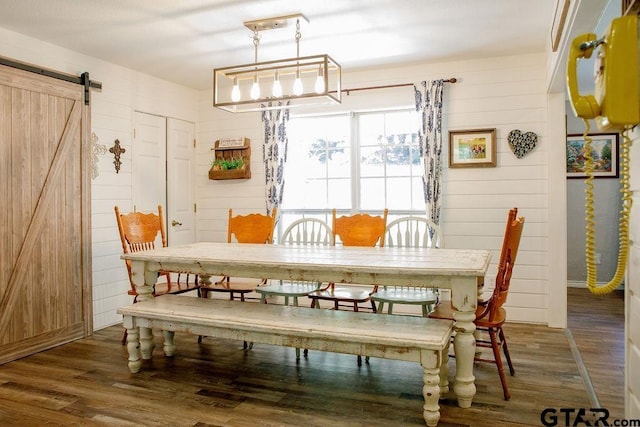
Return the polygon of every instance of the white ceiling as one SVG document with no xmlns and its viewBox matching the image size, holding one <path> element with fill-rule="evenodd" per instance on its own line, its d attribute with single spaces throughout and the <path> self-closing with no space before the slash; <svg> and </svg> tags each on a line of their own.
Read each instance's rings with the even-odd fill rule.
<svg viewBox="0 0 640 427">
<path fill-rule="evenodd" d="M 242 25 L 244 21 L 298 13 L 304 14 L 310 22 L 301 22 L 300 56 L 329 53 L 345 70 L 417 62 L 500 56 L 544 51 L 548 42 L 556 0 L 197 0 L 0 0 L 0 26 L 75 51 L 197 89 L 210 88 L 213 68 L 254 62 L 254 54 L 250 31 Z M 262 32 L 258 61 L 295 57 L 295 26 Z"/>
</svg>

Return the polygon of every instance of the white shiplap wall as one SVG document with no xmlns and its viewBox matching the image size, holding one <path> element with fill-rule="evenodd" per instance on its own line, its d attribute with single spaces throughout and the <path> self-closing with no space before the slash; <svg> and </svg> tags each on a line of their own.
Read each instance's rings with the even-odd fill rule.
<svg viewBox="0 0 640 427">
<path fill-rule="evenodd" d="M 444 144 L 449 129 L 497 128 L 497 168 L 449 169 L 445 166 L 444 175 L 442 225 L 447 248 L 488 248 L 494 252 L 493 261 L 487 280 L 490 285 L 494 279 L 508 208 L 518 207 L 526 222 L 508 304 L 509 320 L 547 324 L 549 320 L 550 281 L 549 276 L 549 197 L 548 102 L 545 79 L 547 67 L 543 54 L 469 60 L 432 64 L 414 64 L 403 67 L 351 72 L 343 69 L 343 87 L 348 88 L 413 82 L 441 78 L 456 77 L 460 82 L 445 86 Z M 231 114 L 211 108 L 211 93 L 201 93 L 197 158 L 198 239 L 204 241 L 226 241 L 227 210 L 232 207 L 237 212 L 265 211 L 261 144 L 263 139 L 262 121 L 258 113 Z M 247 136 L 252 142 L 252 178 L 248 180 L 209 181 L 207 175 L 212 155 L 210 149 L 217 138 Z M 357 111 L 412 106 L 414 101 L 411 87 L 352 93 L 344 98 L 343 104 L 329 111 Z M 514 157 L 507 143 L 507 135 L 513 129 L 536 132 L 539 144 L 530 154 L 521 159 Z M 301 114 L 295 110 L 291 110 L 292 115 Z"/>
<path fill-rule="evenodd" d="M 88 70 L 92 79 L 103 83 L 102 92 L 92 91 L 91 118 L 93 132 L 99 137 L 99 143 L 111 148 L 116 138 L 127 151 L 121 157 L 122 165 L 119 174 L 114 173 L 113 156 L 108 153 L 99 157 L 99 175 L 92 183 L 92 227 L 94 330 L 121 322 L 121 316 L 116 313 L 117 308 L 131 303 L 131 297 L 126 295 L 129 285 L 124 264 L 120 257 L 122 250 L 115 220 L 114 205 L 119 205 L 123 211 L 131 210 L 131 148 L 133 111 L 140 111 L 163 116 L 174 117 L 193 122 L 197 121 L 198 92 L 94 58 L 64 49 L 0 28 L 0 55 L 47 68 L 78 75 Z"/>
</svg>

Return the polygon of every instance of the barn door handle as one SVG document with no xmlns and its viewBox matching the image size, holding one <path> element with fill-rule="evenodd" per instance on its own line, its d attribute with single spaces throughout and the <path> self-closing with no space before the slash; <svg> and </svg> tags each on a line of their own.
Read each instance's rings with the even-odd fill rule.
<svg viewBox="0 0 640 427">
<path fill-rule="evenodd" d="M 176 226 L 182 226 L 182 223 L 175 220 L 172 220 L 171 225 L 175 227 Z"/>
</svg>

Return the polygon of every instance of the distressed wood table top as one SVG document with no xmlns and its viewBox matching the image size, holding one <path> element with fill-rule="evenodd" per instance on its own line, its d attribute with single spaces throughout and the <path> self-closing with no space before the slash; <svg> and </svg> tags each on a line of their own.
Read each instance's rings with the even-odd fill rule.
<svg viewBox="0 0 640 427">
<path fill-rule="evenodd" d="M 486 273 L 490 259 L 490 251 L 483 250 L 415 248 L 341 247 L 217 243 L 202 242 L 193 244 L 155 249 L 150 251 L 126 254 L 121 257 L 133 261 L 147 261 L 147 270 L 180 270 L 200 274 L 237 276 L 276 279 L 323 281 L 369 284 L 408 285 L 450 288 L 450 279 L 455 276 L 480 277 Z"/>
</svg>

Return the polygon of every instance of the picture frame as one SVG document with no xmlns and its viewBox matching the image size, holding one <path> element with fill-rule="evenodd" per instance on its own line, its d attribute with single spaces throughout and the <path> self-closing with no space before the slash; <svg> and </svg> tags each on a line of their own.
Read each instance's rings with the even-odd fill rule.
<svg viewBox="0 0 640 427">
<path fill-rule="evenodd" d="M 490 128 L 488 129 L 456 130 L 449 131 L 449 167 L 454 168 L 477 167 L 496 167 L 497 163 L 496 158 L 496 128 Z"/>
<path fill-rule="evenodd" d="M 551 28 L 551 42 L 552 52 L 557 52 L 566 21 L 570 4 L 570 0 L 556 0 L 554 16 Z"/>
<path fill-rule="evenodd" d="M 592 146 L 594 162 L 594 169 L 593 174 L 594 178 L 619 178 L 619 133 L 601 133 L 588 135 L 592 140 Z M 566 162 L 567 178 L 586 178 L 584 167 L 585 160 L 583 154 L 585 141 L 583 134 L 567 134 L 566 151 Z"/>
</svg>

